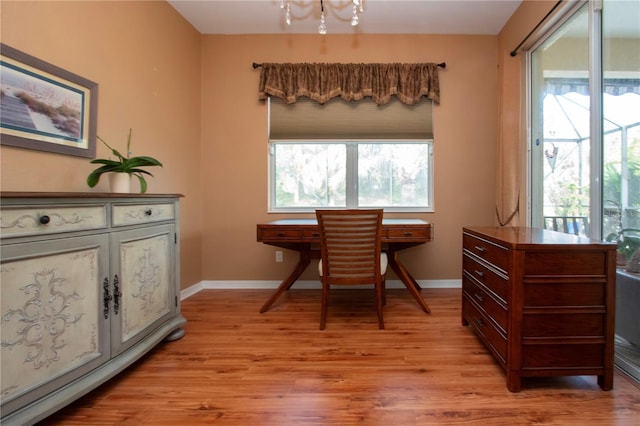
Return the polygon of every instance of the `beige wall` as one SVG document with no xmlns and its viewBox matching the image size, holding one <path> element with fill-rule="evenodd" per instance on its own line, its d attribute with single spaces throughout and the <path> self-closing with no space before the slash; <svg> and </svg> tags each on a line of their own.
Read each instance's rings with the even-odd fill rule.
<svg viewBox="0 0 640 426">
<path fill-rule="evenodd" d="M 202 94 L 203 132 L 203 156 L 208 162 L 203 171 L 205 183 L 204 216 L 206 220 L 203 238 L 203 278 L 211 280 L 276 280 L 284 277 L 296 259 L 295 253 L 286 251 L 284 264 L 274 263 L 274 248 L 256 243 L 256 224 L 288 216 L 267 213 L 267 107 L 257 99 L 259 70 L 252 70 L 251 62 L 447 62 L 446 70 L 440 70 L 441 104 L 435 108 L 435 213 L 403 215 L 427 220 L 435 224 L 435 240 L 431 243 L 405 251 L 402 258 L 418 280 L 459 279 L 461 275 L 461 230 L 464 225 L 493 225 L 495 193 L 496 131 L 498 103 L 497 36 L 352 35 L 287 35 L 235 36 L 203 35 L 202 54 L 203 78 Z M 310 267 L 302 279 L 317 279 L 317 272 Z"/>
<path fill-rule="evenodd" d="M 419 280 L 460 279 L 461 228 L 466 225 L 493 225 L 496 193 L 497 140 L 505 134 L 518 145 L 520 127 L 520 58 L 508 59 L 508 53 L 548 10 L 548 2 L 525 1 L 501 36 L 390 35 L 386 36 L 309 35 L 299 36 L 201 36 L 165 2 L 1 2 L 1 34 L 2 42 L 99 83 L 98 133 L 113 144 L 123 144 L 129 127 L 134 128 L 134 151 L 161 158 L 165 165 L 150 182 L 149 192 L 186 194 L 182 204 L 182 285 L 183 289 L 202 280 L 279 280 L 291 269 L 296 255 L 286 251 L 284 264 L 274 263 L 274 248 L 256 243 L 255 224 L 283 217 L 267 213 L 267 107 L 257 100 L 259 70 L 252 70 L 251 62 L 447 62 L 447 69 L 440 71 L 442 102 L 435 110 L 435 213 L 397 216 L 417 216 L 435 224 L 435 241 L 402 253 L 403 260 Z M 86 159 L 1 147 L 1 190 L 88 191 L 84 181 L 92 167 Z M 309 269 L 303 279 L 317 279 L 315 271 Z M 105 148 L 98 146 L 98 156 L 107 156 Z M 102 182 L 96 191 L 107 190 Z"/>
<path fill-rule="evenodd" d="M 149 169 L 156 177 L 148 180 L 150 193 L 180 193 L 185 195 L 181 204 L 182 288 L 201 281 L 202 189 L 200 139 L 200 34 L 166 2 L 80 2 L 6 1 L 1 1 L 1 42 L 100 84 L 98 111 L 98 134 L 114 146 L 125 150 L 128 129 L 133 128 L 133 153 L 140 155 L 151 155 L 164 163 L 164 168 Z M 91 190 L 85 183 L 86 177 L 95 167 L 88 159 L 2 146 L 0 150 L 1 184 L 2 191 L 107 191 L 106 181 Z M 99 143 L 97 150 L 98 157 L 109 156 L 106 148 Z"/>
</svg>

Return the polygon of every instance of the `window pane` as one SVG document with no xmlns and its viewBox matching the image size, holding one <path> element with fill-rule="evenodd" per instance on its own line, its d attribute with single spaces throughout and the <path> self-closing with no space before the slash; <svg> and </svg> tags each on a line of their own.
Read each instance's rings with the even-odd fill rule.
<svg viewBox="0 0 640 426">
<path fill-rule="evenodd" d="M 405 144 L 399 143 L 390 144 L 372 143 L 359 143 L 358 148 L 358 206 L 363 207 L 385 206 L 398 207 L 407 207 L 418 206 L 425 207 L 429 205 L 429 146 L 425 144 L 409 143 Z"/>
<path fill-rule="evenodd" d="M 296 144 L 283 143 L 273 145 L 273 159 L 275 192 L 273 202 L 274 208 L 319 207 L 346 207 L 346 146 L 342 144 L 316 144 L 312 143 Z"/>
<path fill-rule="evenodd" d="M 590 207 L 590 189 L 591 179 L 590 160 L 591 144 L 590 123 L 588 8 L 586 4 L 531 53 L 531 212 L 531 225 L 582 235 L 587 235 Z"/>
</svg>

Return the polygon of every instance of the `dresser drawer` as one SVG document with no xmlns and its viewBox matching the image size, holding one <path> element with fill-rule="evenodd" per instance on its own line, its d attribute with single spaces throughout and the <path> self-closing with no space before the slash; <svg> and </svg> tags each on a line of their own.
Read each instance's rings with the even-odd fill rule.
<svg viewBox="0 0 640 426">
<path fill-rule="evenodd" d="M 507 278 L 500 275 L 486 266 L 465 253 L 463 256 L 463 271 L 474 278 L 485 286 L 489 290 L 493 292 L 502 302 L 506 304 L 508 299 L 508 282 Z"/>
<path fill-rule="evenodd" d="M 477 237 L 467 233 L 463 233 L 463 248 L 468 251 L 480 257 L 488 262 L 504 271 L 509 271 L 509 256 L 510 252 L 509 249 Z"/>
<path fill-rule="evenodd" d="M 604 370 L 604 345 L 593 343 L 557 344 L 532 344 L 530 345 L 525 342 L 522 349 L 522 370 L 530 369 L 535 371 L 545 368 L 559 369 L 563 368 L 570 369 L 597 369 Z"/>
<path fill-rule="evenodd" d="M 578 250 L 561 252 L 557 251 L 544 251 L 526 252 L 524 262 L 524 275 L 599 275 L 604 276 L 607 272 L 607 265 L 606 252 L 602 251 L 590 251 L 582 252 Z"/>
<path fill-rule="evenodd" d="M 535 281 L 525 278 L 523 285 L 523 304 L 524 308 L 557 306 L 574 307 L 602 307 L 604 310 L 606 294 L 606 283 L 602 280 L 589 282 L 586 279 L 581 282 L 574 279 L 570 280 L 558 278 L 548 281 Z"/>
<path fill-rule="evenodd" d="M 484 289 L 472 279 L 463 274 L 463 294 L 465 295 L 476 304 L 478 308 L 495 321 L 501 328 L 502 333 L 507 334 L 507 310 L 499 303 Z"/>
<path fill-rule="evenodd" d="M 535 314 L 525 314 L 523 318 L 522 327 L 522 338 L 535 337 L 580 337 L 600 338 L 605 335 L 604 324 L 605 323 L 604 314 L 598 313 L 574 313 L 570 311 L 565 313 Z"/>
<path fill-rule="evenodd" d="M 507 341 L 505 336 L 501 334 L 498 330 L 485 315 L 481 313 L 471 301 L 465 296 L 463 296 L 463 314 L 471 326 L 477 333 L 502 364 L 504 368 L 506 363 L 507 345 Z"/>
<path fill-rule="evenodd" d="M 128 225 L 162 221 L 175 219 L 174 204 L 170 203 L 161 204 L 150 203 L 146 204 L 114 204 L 112 212 L 112 226 L 123 226 Z"/>
<path fill-rule="evenodd" d="M 106 205 L 88 205 L 50 206 L 42 205 L 36 206 L 5 207 L 0 210 L 0 237 L 5 238 L 78 231 L 106 228 L 107 224 L 106 217 Z"/>
</svg>

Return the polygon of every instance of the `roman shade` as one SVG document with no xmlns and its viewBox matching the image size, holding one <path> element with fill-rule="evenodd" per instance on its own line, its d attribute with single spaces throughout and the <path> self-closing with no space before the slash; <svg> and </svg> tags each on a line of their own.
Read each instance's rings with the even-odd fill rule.
<svg viewBox="0 0 640 426">
<path fill-rule="evenodd" d="M 409 106 L 395 99 L 384 105 L 376 105 L 373 101 L 353 102 L 344 102 L 339 97 L 322 104 L 302 97 L 294 104 L 287 104 L 279 98 L 271 98 L 269 102 L 269 140 L 276 140 L 363 140 L 371 139 L 380 140 L 433 140 L 433 101 L 423 98 L 417 104 Z"/>
</svg>

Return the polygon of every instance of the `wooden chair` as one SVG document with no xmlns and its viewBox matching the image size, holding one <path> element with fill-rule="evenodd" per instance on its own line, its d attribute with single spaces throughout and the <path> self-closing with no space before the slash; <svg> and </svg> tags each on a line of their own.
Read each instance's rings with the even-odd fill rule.
<svg viewBox="0 0 640 426">
<path fill-rule="evenodd" d="M 373 284 L 375 289 L 378 321 L 379 328 L 384 329 L 383 315 L 382 310 L 385 303 L 385 276 L 387 265 L 386 253 L 381 252 L 382 209 L 371 209 L 369 210 L 317 210 L 316 214 L 319 226 L 321 243 L 321 259 L 319 263 L 319 271 L 322 282 L 322 295 L 320 329 L 325 330 L 329 294 L 331 285 L 356 285 Z"/>
</svg>

